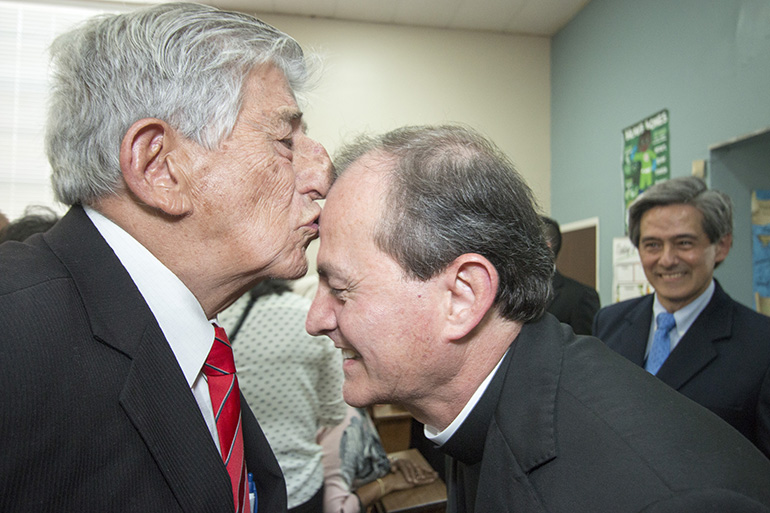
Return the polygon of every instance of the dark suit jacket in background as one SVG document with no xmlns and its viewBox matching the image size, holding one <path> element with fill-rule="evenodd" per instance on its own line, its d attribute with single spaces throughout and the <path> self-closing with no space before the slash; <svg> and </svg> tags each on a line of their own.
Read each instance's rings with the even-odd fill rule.
<svg viewBox="0 0 770 513">
<path fill-rule="evenodd" d="M 562 322 L 571 325 L 575 334 L 591 335 L 592 323 L 594 318 L 600 307 L 600 301 L 597 291 L 573 279 L 564 276 L 556 270 L 552 281 L 553 291 L 553 297 L 547 310 Z"/>
<path fill-rule="evenodd" d="M 485 394 L 496 394 L 483 441 L 483 457 L 476 469 L 467 469 L 479 476 L 474 508 L 476 513 L 632 513 L 770 512 L 770 461 L 748 441 L 712 413 L 670 389 L 654 377 L 620 357 L 595 338 L 576 335 L 547 313 L 542 320 L 524 326 Z M 475 408 L 466 422 L 477 423 Z M 450 481 L 450 497 L 455 492 Z M 469 511 L 461 507 L 454 511 Z"/>
<path fill-rule="evenodd" d="M 11 243 L 0 245 L 0 441 L 0 511 L 104 512 L 125 511 L 148 512 L 233 512 L 230 480 L 195 399 L 174 355 L 147 304 L 122 265 L 80 207 L 75 207 L 48 233 L 28 239 L 27 244 Z M 244 439 L 247 467 L 254 475 L 258 489 L 260 513 L 286 511 L 286 491 L 281 471 L 252 412 L 243 406 Z"/>
<path fill-rule="evenodd" d="M 659 370 L 657 377 L 679 392 L 714 412 L 736 428 L 770 457 L 770 318 L 755 312 L 736 302 L 717 283 L 711 300 L 682 338 Z M 652 319 L 653 294 L 604 307 L 595 318 L 594 333 L 612 349 L 637 365 L 642 366 Z"/>
</svg>

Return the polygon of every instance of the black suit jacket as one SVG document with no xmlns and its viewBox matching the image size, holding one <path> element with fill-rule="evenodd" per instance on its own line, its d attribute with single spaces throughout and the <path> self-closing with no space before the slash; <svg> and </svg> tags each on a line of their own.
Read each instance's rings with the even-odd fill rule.
<svg viewBox="0 0 770 513">
<path fill-rule="evenodd" d="M 233 500 L 228 474 L 183 374 L 151 311 L 122 265 L 80 207 L 74 207 L 48 234 L 35 236 L 26 243 L 0 244 L 0 411 L 0 511 L 42 511 L 233 512 Z M 286 491 L 281 471 L 253 414 L 242 400 L 246 461 L 257 482 L 260 513 L 286 511 Z"/>
<path fill-rule="evenodd" d="M 770 512 L 770 461 L 749 442 L 712 413 L 670 389 L 660 381 L 613 352 L 594 337 L 577 336 L 547 313 L 541 321 L 525 325 L 500 368 L 502 381 L 483 444 L 474 512 L 633 513 Z M 491 383 L 485 394 L 496 392 Z"/>
<path fill-rule="evenodd" d="M 552 279 L 553 297 L 547 309 L 552 314 L 558 318 L 560 322 L 569 324 L 576 334 L 591 335 L 592 323 L 594 318 L 600 307 L 600 301 L 597 291 L 575 280 L 564 276 L 556 270 Z"/>
<path fill-rule="evenodd" d="M 657 377 L 679 392 L 714 412 L 736 428 L 770 457 L 770 318 L 755 312 L 736 302 L 717 283 L 711 300 L 682 338 L 658 372 Z M 611 348 L 637 365 L 642 366 L 652 319 L 653 294 L 605 307 L 596 315 L 593 333 Z"/>
</svg>

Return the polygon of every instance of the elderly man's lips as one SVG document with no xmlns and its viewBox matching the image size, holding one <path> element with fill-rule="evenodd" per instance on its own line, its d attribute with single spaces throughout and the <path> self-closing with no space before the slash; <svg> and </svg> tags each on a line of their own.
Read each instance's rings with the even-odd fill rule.
<svg viewBox="0 0 770 513">
<path fill-rule="evenodd" d="M 319 216 L 317 216 L 312 219 L 306 222 L 301 226 L 304 228 L 309 228 L 314 230 L 318 230 L 319 226 Z"/>
</svg>

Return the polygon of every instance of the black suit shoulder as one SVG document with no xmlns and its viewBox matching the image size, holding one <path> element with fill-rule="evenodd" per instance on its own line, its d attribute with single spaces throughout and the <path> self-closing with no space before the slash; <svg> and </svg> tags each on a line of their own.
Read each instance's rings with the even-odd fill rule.
<svg viewBox="0 0 770 513">
<path fill-rule="evenodd" d="M 47 248 L 41 234 L 33 235 L 27 242 L 8 241 L 0 245 L 0 296 L 4 296 L 57 279 L 68 279 L 69 275 L 66 269 L 61 263 Z"/>
<path fill-rule="evenodd" d="M 591 324 L 595 315 L 600 307 L 600 300 L 596 290 L 568 277 L 564 276 L 557 271 L 554 275 L 552 283 L 553 287 L 553 296 L 547 310 L 563 323 L 571 325 L 576 334 L 591 335 Z"/>
<path fill-rule="evenodd" d="M 85 314 L 74 283 L 66 268 L 47 248 L 42 238 L 36 234 L 29 243 L 9 242 L 0 245 L 0 329 L 6 335 L 3 347 L 8 353 L 4 359 L 8 361 L 19 356 L 16 351 L 23 351 L 27 358 L 43 353 L 54 354 L 62 342 L 73 336 L 72 329 L 85 321 Z M 90 338 L 90 331 L 84 331 L 80 335 Z M 68 351 L 66 346 L 60 348 L 64 352 Z"/>
<path fill-rule="evenodd" d="M 630 299 L 601 308 L 594 317 L 592 330 L 594 336 L 607 343 L 607 339 L 627 326 L 630 318 L 638 316 L 640 308 L 644 308 L 649 304 L 651 316 L 652 301 L 654 296 L 650 294 L 645 296 Z"/>
</svg>

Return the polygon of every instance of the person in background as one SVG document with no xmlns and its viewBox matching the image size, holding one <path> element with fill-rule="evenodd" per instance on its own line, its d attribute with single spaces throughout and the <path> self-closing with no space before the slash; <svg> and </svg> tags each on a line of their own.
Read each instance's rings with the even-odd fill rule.
<svg viewBox="0 0 770 513">
<path fill-rule="evenodd" d="M 615 351 L 637 365 L 645 368 L 675 390 L 712 411 L 733 426 L 770 458 L 770 318 L 753 311 L 733 300 L 713 277 L 714 270 L 727 256 L 732 244 L 732 204 L 730 198 L 720 191 L 708 189 L 703 181 L 695 177 L 682 177 L 655 184 L 629 206 L 629 238 L 638 249 L 645 274 L 655 293 L 602 308 L 595 319 L 593 333 Z"/>
<path fill-rule="evenodd" d="M 366 410 L 347 406 L 347 411 L 344 421 L 335 427 L 321 429 L 318 434 L 318 439 L 323 449 L 324 483 L 325 493 L 323 513 L 363 513 L 371 510 L 372 506 L 389 493 L 431 483 L 438 477 L 434 469 L 405 459 L 389 458 L 385 452 L 377 432 Z"/>
<path fill-rule="evenodd" d="M 342 361 L 340 353 L 328 337 L 313 337 L 306 332 L 304 326 L 310 300 L 292 292 L 288 281 L 271 279 L 262 282 L 220 314 L 219 319 L 231 339 L 241 390 L 260 424 L 283 472 L 286 482 L 289 512 L 294 513 L 318 513 L 323 507 L 323 481 L 322 450 L 316 439 L 317 430 L 338 424 L 343 420 L 347 408 L 342 397 Z"/>
<path fill-rule="evenodd" d="M 552 282 L 552 297 L 546 310 L 558 318 L 560 322 L 570 325 L 576 334 L 585 335 L 591 335 L 592 323 L 595 315 L 600 307 L 599 295 L 596 290 L 561 274 L 555 267 Z M 543 215 L 542 219 L 545 229 L 545 234 L 547 243 L 552 252 L 554 265 L 561 249 L 562 237 L 559 225 L 556 221 Z"/>
<path fill-rule="evenodd" d="M 450 126 L 401 128 L 378 137 L 365 137 L 342 149 L 334 164 L 338 175 L 328 195 L 320 221 L 319 286 L 307 319 L 309 333 L 329 336 L 343 352 L 344 399 L 355 408 L 380 403 L 400 404 L 426 426 L 426 434 L 452 458 L 447 477 L 448 513 L 547 511 L 551 513 L 684 512 L 770 512 L 770 461 L 731 426 L 612 351 L 596 338 L 578 335 L 545 311 L 549 297 L 553 263 L 531 190 L 498 148 L 468 127 Z"/>
<path fill-rule="evenodd" d="M 305 135 L 298 100 L 308 79 L 308 60 L 295 39 L 251 16 L 191 3 L 164 3 L 119 14 L 94 17 L 57 38 L 52 45 L 52 95 L 46 131 L 46 147 L 56 198 L 71 208 L 54 227 L 23 242 L 0 244 L 0 409 L 0 511 L 44 511 L 239 512 L 252 510 L 246 473 L 253 474 L 254 500 L 260 513 L 281 513 L 286 511 L 286 489 L 281 470 L 252 412 L 239 393 L 232 354 L 224 330 L 216 324 L 216 315 L 266 277 L 298 278 L 307 271 L 306 247 L 318 234 L 319 201 L 330 185 L 331 163 L 322 146 Z"/>
<path fill-rule="evenodd" d="M 44 232 L 51 228 L 59 219 L 58 215 L 50 208 L 43 206 L 28 206 L 25 210 L 24 215 L 10 223 L 4 227 L 0 228 L 0 243 L 11 240 L 20 242 L 25 240 L 31 235 Z"/>
</svg>

